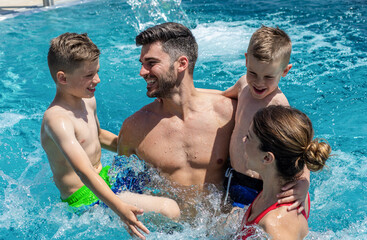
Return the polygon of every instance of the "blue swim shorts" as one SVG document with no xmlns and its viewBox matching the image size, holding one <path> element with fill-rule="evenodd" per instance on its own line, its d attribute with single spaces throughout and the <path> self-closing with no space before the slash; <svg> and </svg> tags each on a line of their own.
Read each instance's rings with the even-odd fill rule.
<svg viewBox="0 0 367 240">
<path fill-rule="evenodd" d="M 150 178 L 147 172 L 148 172 L 147 167 L 144 161 L 139 159 L 136 155 L 133 155 L 129 157 L 123 156 L 115 156 L 115 160 L 112 167 L 113 170 L 109 172 L 114 172 L 115 174 L 111 173 L 112 177 L 111 178 L 111 186 L 112 184 L 111 190 L 115 193 L 119 193 L 123 191 L 128 191 L 142 194 L 145 192 L 147 184 L 150 182 Z"/>
<path fill-rule="evenodd" d="M 237 207 L 244 208 L 245 205 L 251 204 L 262 189 L 262 180 L 256 179 L 237 172 L 231 168 L 227 168 L 226 175 L 224 183 L 224 188 L 227 190 L 226 199 L 228 195 L 232 201 L 232 206 Z"/>
</svg>

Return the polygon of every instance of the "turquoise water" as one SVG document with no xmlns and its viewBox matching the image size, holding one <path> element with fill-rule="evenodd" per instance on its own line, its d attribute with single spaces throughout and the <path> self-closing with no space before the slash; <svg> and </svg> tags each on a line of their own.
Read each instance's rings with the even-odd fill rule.
<svg viewBox="0 0 367 240">
<path fill-rule="evenodd" d="M 0 190 L 0 239 L 125 239 L 129 237 L 122 224 L 110 210 L 97 208 L 81 216 L 77 216 L 67 212 L 65 204 L 59 202 L 59 193 L 52 181 L 51 171 L 39 141 L 39 132 L 43 113 L 55 94 L 55 87 L 48 71 L 46 57 L 50 39 L 64 32 L 87 32 L 91 38 L 101 49 L 100 72 L 101 83 L 97 87 L 96 95 L 99 119 L 102 127 L 117 134 L 124 119 L 152 100 L 145 96 L 146 83 L 138 76 L 140 64 L 138 60 L 140 51 L 134 44 L 135 35 L 148 26 L 166 21 L 178 21 L 190 27 L 197 39 L 199 46 L 199 57 L 194 77 L 196 87 L 225 89 L 233 84 L 246 71 L 244 53 L 252 33 L 262 24 L 273 26 L 277 25 L 289 34 L 293 43 L 292 63 L 293 67 L 287 77 L 281 80 L 280 86 L 292 105 L 307 113 L 314 124 L 316 136 L 326 138 L 333 148 L 333 157 L 329 160 L 327 169 L 317 174 L 312 174 L 310 191 L 312 206 L 309 222 L 310 233 L 306 239 L 367 239 L 367 178 L 367 118 L 366 114 L 367 94 L 367 6 L 365 1 L 299 1 L 228 1 L 196 0 L 189 1 L 157 0 L 145 1 L 95 0 L 38 11 L 30 12 L 0 21 Z M 184 222 L 182 230 L 169 233 L 161 227 L 171 224 L 148 215 L 144 218 L 152 230 L 151 239 L 226 239 L 231 226 L 220 232 L 215 224 L 226 216 L 215 214 L 206 207 L 198 204 L 197 209 L 200 214 L 189 224 Z M 216 210 L 219 206 L 218 194 L 214 191 L 209 197 L 210 206 Z M 103 151 L 102 162 L 109 165 L 112 161 L 113 154 Z M 236 228 L 236 223 L 232 223 L 232 229 Z"/>
</svg>

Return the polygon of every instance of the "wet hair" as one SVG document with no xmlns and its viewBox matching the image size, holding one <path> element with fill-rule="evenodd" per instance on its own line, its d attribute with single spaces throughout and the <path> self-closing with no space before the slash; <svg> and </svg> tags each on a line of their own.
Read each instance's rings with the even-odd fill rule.
<svg viewBox="0 0 367 240">
<path fill-rule="evenodd" d="M 274 153 L 278 174 L 287 181 L 294 180 L 302 174 L 305 164 L 312 171 L 317 171 L 322 169 L 331 152 L 331 147 L 325 142 L 318 139 L 313 139 L 314 134 L 312 124 L 310 120 L 305 114 L 298 110 L 290 107 L 278 106 L 273 105 L 262 109 L 257 112 L 253 119 L 253 131 L 260 141 L 259 149 L 264 152 L 270 152 Z"/>
<path fill-rule="evenodd" d="M 187 57 L 189 61 L 188 71 L 192 76 L 194 69 L 195 65 L 198 55 L 198 45 L 192 33 L 188 28 L 181 24 L 172 22 L 168 22 L 162 24 L 151 27 L 142 32 L 136 36 L 136 45 L 139 46 L 150 44 L 157 42 L 161 42 L 163 51 L 169 55 L 171 59 L 171 64 L 175 61 L 181 56 L 183 55 Z"/>
<path fill-rule="evenodd" d="M 247 51 L 247 54 L 254 56 L 257 60 L 269 63 L 275 60 L 281 59 L 282 67 L 286 67 L 289 62 L 292 48 L 292 44 L 290 39 L 288 35 L 282 30 L 277 27 L 275 28 L 262 25 L 251 37 Z"/>
<path fill-rule="evenodd" d="M 52 77 L 56 82 L 56 75 L 59 70 L 64 72 L 71 73 L 80 66 L 82 62 L 87 61 L 93 62 L 99 58 L 100 52 L 98 48 L 91 40 L 86 33 L 82 34 L 72 33 L 67 32 L 51 40 L 51 42 L 48 54 L 48 63 L 50 71 Z"/>
</svg>

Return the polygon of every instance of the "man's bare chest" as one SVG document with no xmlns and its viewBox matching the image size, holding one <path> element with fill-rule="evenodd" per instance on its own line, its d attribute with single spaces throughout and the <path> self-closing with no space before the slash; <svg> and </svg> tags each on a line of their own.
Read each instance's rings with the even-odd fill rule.
<svg viewBox="0 0 367 240">
<path fill-rule="evenodd" d="M 196 166 L 197 168 L 205 167 L 209 164 L 214 152 L 220 152 L 220 149 L 214 149 L 214 145 L 217 141 L 217 138 L 222 138 L 221 133 L 218 134 L 219 126 L 213 121 L 209 122 L 204 120 L 199 122 L 186 124 L 178 123 L 173 123 L 159 124 L 146 134 L 139 145 L 137 151 L 138 155 L 155 166 L 164 169 L 177 169 Z"/>
</svg>

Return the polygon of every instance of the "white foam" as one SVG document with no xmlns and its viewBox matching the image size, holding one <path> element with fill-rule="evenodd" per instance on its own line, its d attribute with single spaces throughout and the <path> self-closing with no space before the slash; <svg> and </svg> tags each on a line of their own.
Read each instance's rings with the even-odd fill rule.
<svg viewBox="0 0 367 240">
<path fill-rule="evenodd" d="M 21 120 L 27 117 L 25 116 L 20 114 L 14 113 L 6 112 L 4 113 L 0 113 L 0 130 L 7 128 L 11 128 L 12 127 L 16 124 Z"/>
<path fill-rule="evenodd" d="M 196 28 L 192 30 L 193 33 L 198 43 L 199 47 L 199 58 L 202 60 L 212 60 L 223 61 L 223 59 L 234 58 L 238 59 L 238 56 L 244 54 L 247 48 L 250 38 L 252 34 L 256 29 L 248 26 L 246 22 L 241 21 L 233 22 L 229 22 L 217 21 L 212 23 L 198 24 Z"/>
</svg>

